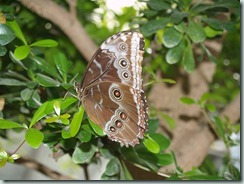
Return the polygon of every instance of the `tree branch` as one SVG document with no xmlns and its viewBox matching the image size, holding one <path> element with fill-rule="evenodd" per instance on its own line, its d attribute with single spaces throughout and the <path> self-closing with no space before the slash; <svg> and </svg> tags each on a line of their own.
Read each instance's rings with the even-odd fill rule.
<svg viewBox="0 0 244 184">
<path fill-rule="evenodd" d="M 50 21 L 58 26 L 67 36 L 70 39 L 87 61 L 89 61 L 95 52 L 97 48 L 97 47 L 86 32 L 84 28 L 82 26 L 77 18 L 73 16 L 74 12 L 73 11 L 69 12 L 51 0 L 19 0 L 23 5 L 40 16 Z"/>
</svg>

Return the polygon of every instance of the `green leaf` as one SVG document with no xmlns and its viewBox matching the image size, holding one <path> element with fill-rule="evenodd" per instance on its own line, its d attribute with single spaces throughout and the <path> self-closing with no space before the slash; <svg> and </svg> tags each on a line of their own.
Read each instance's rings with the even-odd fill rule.
<svg viewBox="0 0 244 184">
<path fill-rule="evenodd" d="M 210 28 L 207 29 L 211 29 L 212 33 L 214 31 L 221 33 L 219 34 L 222 34 L 224 30 L 231 31 L 235 29 L 235 27 L 234 29 L 235 25 L 234 23 L 229 21 L 227 22 L 222 21 L 218 19 L 210 18 L 203 18 L 202 20 L 210 26 L 206 26 Z"/>
<path fill-rule="evenodd" d="M 14 50 L 14 57 L 19 60 L 25 59 L 29 54 L 30 52 L 30 47 L 27 45 L 23 45 L 18 47 Z"/>
<path fill-rule="evenodd" d="M 76 148 L 74 152 L 73 151 L 72 159 L 74 163 L 79 164 L 88 163 L 95 153 L 97 149 L 94 145 L 90 144 L 82 144 L 81 146 Z"/>
<path fill-rule="evenodd" d="M 14 57 L 13 51 L 12 53 L 10 50 L 9 55 L 11 60 L 16 64 L 22 67 L 23 69 L 28 70 L 28 69 L 23 63 L 23 62 Z"/>
<path fill-rule="evenodd" d="M 7 78 L 0 78 L 0 85 L 9 86 L 26 86 L 26 83 L 15 79 Z"/>
<path fill-rule="evenodd" d="M 155 155 L 157 156 L 157 164 L 160 166 L 164 166 L 169 165 L 173 163 L 173 159 L 171 155 L 169 154 L 159 154 Z"/>
<path fill-rule="evenodd" d="M 100 179 L 103 180 L 108 180 L 106 181 L 111 180 L 120 180 L 119 176 L 117 175 L 111 176 L 107 176 L 107 175 L 103 173 L 104 174 L 102 174 Z"/>
<path fill-rule="evenodd" d="M 8 21 L 7 23 L 12 29 L 15 33 L 16 36 L 26 45 L 27 45 L 27 42 L 19 26 L 15 20 L 13 21 Z"/>
<path fill-rule="evenodd" d="M 150 118 L 148 124 L 149 128 L 148 126 L 148 131 L 149 135 L 150 135 L 154 134 L 159 126 L 159 120 L 158 119 L 154 119 Z"/>
<path fill-rule="evenodd" d="M 53 105 L 54 101 L 59 101 L 60 103 L 60 105 L 61 109 L 65 109 L 66 108 L 78 100 L 76 99 L 72 97 L 73 98 L 69 98 L 63 99 L 62 98 L 49 101 L 46 102 L 41 105 L 34 114 L 34 115 L 29 126 L 30 128 L 34 125 L 41 119 L 47 115 L 54 112 Z"/>
<path fill-rule="evenodd" d="M 0 44 L 0 56 L 4 56 L 7 52 L 7 48 L 5 46 L 1 46 Z"/>
<path fill-rule="evenodd" d="M 45 72 L 51 76 L 52 76 L 56 79 L 60 80 L 61 82 L 61 78 L 57 71 L 55 67 L 52 66 L 52 65 L 42 58 L 35 56 L 30 56 L 29 58 L 37 64 L 38 64 L 39 69 L 40 69 Z"/>
<path fill-rule="evenodd" d="M 9 157 L 13 160 L 16 160 L 20 158 L 20 154 L 13 154 Z"/>
<path fill-rule="evenodd" d="M 36 79 L 38 83 L 42 86 L 47 87 L 58 87 L 60 86 L 60 82 L 54 79 L 42 74 L 38 73 L 36 75 Z"/>
<path fill-rule="evenodd" d="M 5 129 L 20 128 L 24 128 L 26 127 L 20 124 L 9 120 L 3 119 L 0 118 L 0 129 Z"/>
<path fill-rule="evenodd" d="M 7 163 L 8 159 L 8 155 L 6 151 L 4 149 L 0 148 L 0 167 L 6 166 L 4 165 Z"/>
<path fill-rule="evenodd" d="M 187 72 L 192 72 L 195 68 L 195 61 L 191 45 L 189 42 L 188 45 L 185 49 L 185 53 L 184 51 L 182 62 L 183 60 L 184 67 Z"/>
<path fill-rule="evenodd" d="M 106 168 L 106 169 L 104 173 L 108 176 L 112 176 L 118 174 L 120 171 L 120 165 L 118 159 L 114 157 L 115 158 L 110 159 L 110 160 L 107 165 Z"/>
<path fill-rule="evenodd" d="M 216 58 L 215 59 L 215 55 L 214 57 L 213 55 L 204 44 L 200 43 L 202 44 L 200 44 L 202 48 L 207 55 L 209 59 L 213 62 L 217 64 L 218 62 Z"/>
<path fill-rule="evenodd" d="M 182 33 L 185 33 L 187 29 L 186 24 L 183 22 L 179 23 L 181 24 L 175 25 L 174 24 L 174 28 L 178 31 Z"/>
<path fill-rule="evenodd" d="M 183 103 L 191 105 L 191 104 L 195 104 L 197 102 L 195 100 L 189 97 L 184 97 L 180 98 L 180 101 Z"/>
<path fill-rule="evenodd" d="M 171 8 L 170 3 L 167 3 L 161 0 L 162 1 L 155 0 L 151 0 L 146 2 L 151 9 L 159 11 L 162 10 L 166 10 Z"/>
<path fill-rule="evenodd" d="M 187 32 L 188 35 L 194 43 L 198 43 L 202 42 L 206 39 L 206 35 L 204 29 L 201 24 L 194 22 L 190 21 L 192 22 L 189 22 Z"/>
<path fill-rule="evenodd" d="M 147 37 L 153 34 L 159 30 L 164 28 L 170 21 L 170 19 L 168 18 L 161 18 L 157 19 L 151 20 L 150 21 L 140 27 L 140 31 L 141 31 L 143 35 Z"/>
<path fill-rule="evenodd" d="M 50 117 L 45 119 L 44 122 L 47 123 L 51 123 L 56 122 L 60 119 L 59 118 L 58 116 L 53 116 L 55 117 Z"/>
<path fill-rule="evenodd" d="M 88 120 L 92 128 L 97 135 L 102 136 L 106 135 L 102 128 L 96 124 L 89 118 L 88 119 Z"/>
<path fill-rule="evenodd" d="M 59 118 L 59 120 L 60 120 L 62 124 L 67 125 L 71 124 L 70 123 L 69 119 L 65 118 Z"/>
<path fill-rule="evenodd" d="M 34 114 L 30 124 L 29 127 L 30 128 L 34 125 L 41 119 L 48 114 L 52 112 L 53 109 L 51 108 L 51 111 L 47 111 L 47 109 L 46 111 L 47 107 L 54 107 L 53 106 L 54 101 L 48 101 L 44 103 L 37 109 L 37 110 Z"/>
<path fill-rule="evenodd" d="M 174 47 L 169 49 L 168 50 L 166 54 L 166 59 L 167 63 L 172 64 L 174 64 L 180 61 L 182 58 L 185 47 L 184 41 L 181 41 L 181 43 Z"/>
<path fill-rule="evenodd" d="M 215 105 L 211 104 L 206 104 L 206 106 L 207 110 L 211 112 L 215 112 L 216 110 L 216 109 Z"/>
<path fill-rule="evenodd" d="M 108 148 L 102 147 L 101 149 L 100 147 L 100 152 L 103 157 L 107 159 L 110 159 L 114 157 L 114 155 L 112 154 Z"/>
<path fill-rule="evenodd" d="M 217 30 L 210 28 L 212 27 L 206 26 L 204 29 L 205 32 L 207 37 L 209 38 L 213 38 L 217 36 L 222 34 L 224 32 L 222 31 Z"/>
<path fill-rule="evenodd" d="M 128 169 L 126 165 L 123 160 L 120 160 L 121 163 L 120 180 L 133 180 L 133 178 Z"/>
<path fill-rule="evenodd" d="M 171 129 L 175 128 L 175 120 L 171 117 L 168 115 L 164 113 L 161 113 L 163 119 L 164 119 Z"/>
<path fill-rule="evenodd" d="M 70 135 L 73 137 L 77 134 L 80 128 L 82 121 L 84 113 L 84 109 L 81 105 L 79 108 L 79 111 L 76 113 L 75 113 L 73 118 L 70 124 Z"/>
<path fill-rule="evenodd" d="M 71 62 L 68 61 L 64 54 L 59 52 L 60 53 L 55 54 L 54 56 L 54 60 L 57 68 L 59 72 L 63 78 L 64 82 L 67 82 L 67 76 L 68 70 L 69 70 L 71 66 Z"/>
<path fill-rule="evenodd" d="M 175 80 L 171 79 L 163 78 L 165 79 L 162 79 L 163 82 L 171 84 L 175 84 L 177 82 Z"/>
<path fill-rule="evenodd" d="M 70 131 L 65 129 L 66 127 L 62 129 L 61 135 L 63 139 L 67 139 L 71 138 Z"/>
<path fill-rule="evenodd" d="M 204 93 L 201 97 L 199 101 L 201 102 L 199 103 L 201 103 L 205 102 L 209 99 L 210 95 L 209 93 Z"/>
<path fill-rule="evenodd" d="M 82 142 L 89 142 L 91 140 L 92 134 L 89 132 L 82 130 L 80 130 L 77 135 L 76 137 Z"/>
<path fill-rule="evenodd" d="M 15 35 L 11 28 L 7 25 L 5 24 L 0 24 L 0 46 L 3 46 L 11 42 L 15 37 Z"/>
<path fill-rule="evenodd" d="M 27 101 L 27 105 L 30 107 L 37 108 L 42 104 L 40 100 L 41 100 L 40 97 L 40 96 L 36 90 L 33 90 L 33 93 L 30 99 L 28 100 Z"/>
<path fill-rule="evenodd" d="M 60 105 L 59 101 L 54 101 L 53 105 L 55 112 L 59 117 L 60 115 Z"/>
<path fill-rule="evenodd" d="M 171 22 L 174 24 L 179 24 L 184 18 L 188 17 L 189 13 L 187 12 L 173 12 L 170 17 L 171 18 Z"/>
<path fill-rule="evenodd" d="M 214 116 L 214 122 L 216 129 L 217 132 L 219 137 L 224 141 L 225 141 L 225 134 L 224 123 L 220 117 L 216 116 L 215 118 Z"/>
<path fill-rule="evenodd" d="M 172 48 L 176 46 L 182 41 L 183 35 L 182 33 L 177 31 L 174 27 L 169 27 L 171 28 L 167 28 L 164 33 L 163 38 L 163 45 L 168 48 Z"/>
<path fill-rule="evenodd" d="M 170 140 L 163 135 L 158 133 L 151 135 L 151 137 L 156 143 L 157 141 L 157 143 L 160 147 L 160 151 L 164 151 L 165 150 L 169 147 L 170 143 Z"/>
<path fill-rule="evenodd" d="M 70 114 L 66 113 L 61 115 L 60 114 L 60 118 L 67 119 L 70 117 Z"/>
<path fill-rule="evenodd" d="M 35 42 L 30 45 L 31 47 L 35 46 L 36 47 L 56 47 L 58 44 L 59 43 L 54 40 L 50 39 L 45 39 L 43 40 L 42 40 Z"/>
<path fill-rule="evenodd" d="M 148 135 L 149 136 L 147 136 L 143 139 L 143 143 L 149 151 L 156 154 L 159 153 L 160 149 L 160 148 L 157 142 L 155 141 Z"/>
<path fill-rule="evenodd" d="M 32 97 L 33 92 L 34 91 L 28 88 L 25 89 L 20 92 L 20 95 L 23 101 L 27 101 L 28 100 Z"/>
<path fill-rule="evenodd" d="M 34 148 L 38 148 L 41 144 L 44 138 L 44 136 L 42 132 L 36 129 L 32 128 L 28 129 L 25 135 L 25 138 L 27 142 L 30 146 Z"/>
</svg>

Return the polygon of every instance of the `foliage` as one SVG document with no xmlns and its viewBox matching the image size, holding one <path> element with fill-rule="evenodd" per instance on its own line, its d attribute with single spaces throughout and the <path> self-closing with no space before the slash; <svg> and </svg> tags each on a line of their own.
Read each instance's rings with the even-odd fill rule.
<svg viewBox="0 0 244 184">
<path fill-rule="evenodd" d="M 25 132 L 25 141 L 32 147 L 36 149 L 43 143 L 55 153 L 61 151 L 65 154 L 69 154 L 72 158 L 73 162 L 82 166 L 98 161 L 100 156 L 109 160 L 101 179 L 109 179 L 132 180 L 132 176 L 125 163 L 128 161 L 147 170 L 157 173 L 160 167 L 174 163 L 177 169 L 169 178 L 173 180 L 184 179 L 199 179 L 214 180 L 227 179 L 222 175 L 217 175 L 201 168 L 195 168 L 191 171 L 185 172 L 179 167 L 173 153 L 166 152 L 170 144 L 169 138 L 162 134 L 157 133 L 157 128 L 160 120 L 152 117 L 149 121 L 149 130 L 142 143 L 134 148 L 121 147 L 118 143 L 110 142 L 102 130 L 87 117 L 82 106 L 77 108 L 77 99 L 72 97 L 63 98 L 67 91 L 74 93 L 73 84 L 76 79 L 80 79 L 84 71 L 86 63 L 82 56 L 78 54 L 75 47 L 58 28 L 24 8 L 17 2 L 6 1 L 0 7 L 0 93 L 6 104 L 0 115 L 0 135 L 6 138 L 6 132 L 11 129 Z M 77 9 L 79 20 L 89 34 L 98 44 L 105 40 L 107 36 L 119 31 L 131 21 L 131 27 L 135 27 L 139 24 L 139 30 L 147 37 L 146 44 L 147 48 L 153 41 L 160 45 L 156 50 L 152 58 L 151 64 L 146 70 L 153 78 L 148 84 L 156 82 L 155 71 L 159 69 L 172 76 L 175 70 L 167 70 L 174 64 L 182 62 L 177 68 L 183 67 L 188 72 L 194 71 L 197 62 L 194 56 L 196 47 L 201 49 L 201 55 L 205 54 L 214 62 L 218 62 L 209 49 L 204 45 L 204 41 L 221 36 L 225 31 L 234 32 L 239 15 L 237 10 L 240 4 L 236 1 L 230 3 L 226 0 L 218 0 L 213 3 L 195 3 L 190 0 L 185 1 L 153 0 L 145 1 L 147 8 L 141 11 L 143 16 L 134 21 L 129 20 L 136 17 L 137 13 L 133 7 L 124 9 L 123 15 L 113 14 L 119 24 L 112 28 L 108 28 L 109 14 L 103 2 L 77 0 Z M 219 137 L 228 147 L 238 144 L 230 138 L 232 132 L 239 131 L 238 127 L 231 126 L 228 120 L 215 116 L 210 122 Z M 187 97 L 181 99 L 182 103 L 199 105 L 208 118 L 209 113 L 216 112 L 218 107 L 209 102 L 214 95 L 205 94 L 198 100 Z M 13 162 L 20 157 L 17 153 L 8 154 L 4 149 L 0 149 L 0 166 L 2 167 L 8 162 Z M 230 171 L 229 178 L 238 180 L 238 170 L 230 163 L 226 170 Z M 161 115 L 171 128 L 175 128 L 175 122 L 169 115 L 162 113 Z M 224 21 L 216 19 L 217 13 L 227 12 L 232 15 Z M 93 10 L 99 7 L 103 7 L 104 11 L 101 15 Z M 100 18 L 99 26 L 92 18 L 94 14 Z M 176 82 L 171 79 L 164 79 L 160 81 L 172 84 Z M 67 8 L 67 4 L 62 1 L 57 1 L 59 5 Z M 235 85 L 229 88 L 238 90 Z M 232 66 L 234 71 L 239 66 Z M 224 93 L 226 99 L 231 97 Z M 219 73 L 224 70 L 220 66 Z M 215 81 L 218 82 L 218 75 Z"/>
</svg>

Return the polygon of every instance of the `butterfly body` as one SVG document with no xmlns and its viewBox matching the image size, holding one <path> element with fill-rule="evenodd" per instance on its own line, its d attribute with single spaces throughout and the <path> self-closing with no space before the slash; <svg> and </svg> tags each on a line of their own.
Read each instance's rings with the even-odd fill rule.
<svg viewBox="0 0 244 184">
<path fill-rule="evenodd" d="M 88 116 L 92 120 L 103 129 L 111 140 L 120 142 L 122 145 L 129 146 L 134 146 L 139 143 L 139 139 L 142 139 L 147 128 L 148 114 L 148 108 L 142 85 L 142 79 L 141 75 L 142 71 L 141 65 L 143 58 L 144 48 L 144 41 L 143 37 L 140 33 L 131 31 L 124 31 L 109 37 L 100 47 L 94 55 L 89 63 L 82 81 L 81 84 L 76 84 L 76 89 L 79 99 L 82 103 Z"/>
</svg>

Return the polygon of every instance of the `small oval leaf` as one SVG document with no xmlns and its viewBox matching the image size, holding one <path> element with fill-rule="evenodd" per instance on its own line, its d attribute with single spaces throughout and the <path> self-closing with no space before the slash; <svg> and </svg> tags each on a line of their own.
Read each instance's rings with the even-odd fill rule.
<svg viewBox="0 0 244 184">
<path fill-rule="evenodd" d="M 181 99 L 180 97 L 180 101 L 183 103 L 187 104 L 191 105 L 189 104 L 194 104 L 197 102 L 195 100 L 189 97 L 182 97 Z"/>
<path fill-rule="evenodd" d="M 75 113 L 73 118 L 70 124 L 70 135 L 73 137 L 77 134 L 80 128 L 80 124 L 81 125 L 84 113 L 84 108 L 81 106 L 80 105 L 79 111 L 76 113 Z"/>
<path fill-rule="evenodd" d="M 143 141 L 143 143 L 149 151 L 156 154 L 159 153 L 160 149 L 160 147 L 157 142 L 153 140 L 150 136 L 146 136 Z"/>
<path fill-rule="evenodd" d="M 163 42 L 164 46 L 168 48 L 172 48 L 179 44 L 182 41 L 183 35 L 182 33 L 177 31 L 174 27 L 169 27 L 171 28 L 166 29 L 164 34 L 163 37 Z"/>
<path fill-rule="evenodd" d="M 14 50 L 14 57 L 19 60 L 25 59 L 29 54 L 30 52 L 30 47 L 27 45 L 23 45 L 18 47 Z"/>
<path fill-rule="evenodd" d="M 27 142 L 30 146 L 34 148 L 38 148 L 41 144 L 44 138 L 44 137 L 43 133 L 36 129 L 32 128 L 28 129 L 25 135 L 25 138 Z"/>
<path fill-rule="evenodd" d="M 206 39 L 206 35 L 204 29 L 201 24 L 194 22 L 190 22 L 188 26 L 187 33 L 188 35 L 194 43 L 198 43 L 202 42 Z"/>
</svg>

